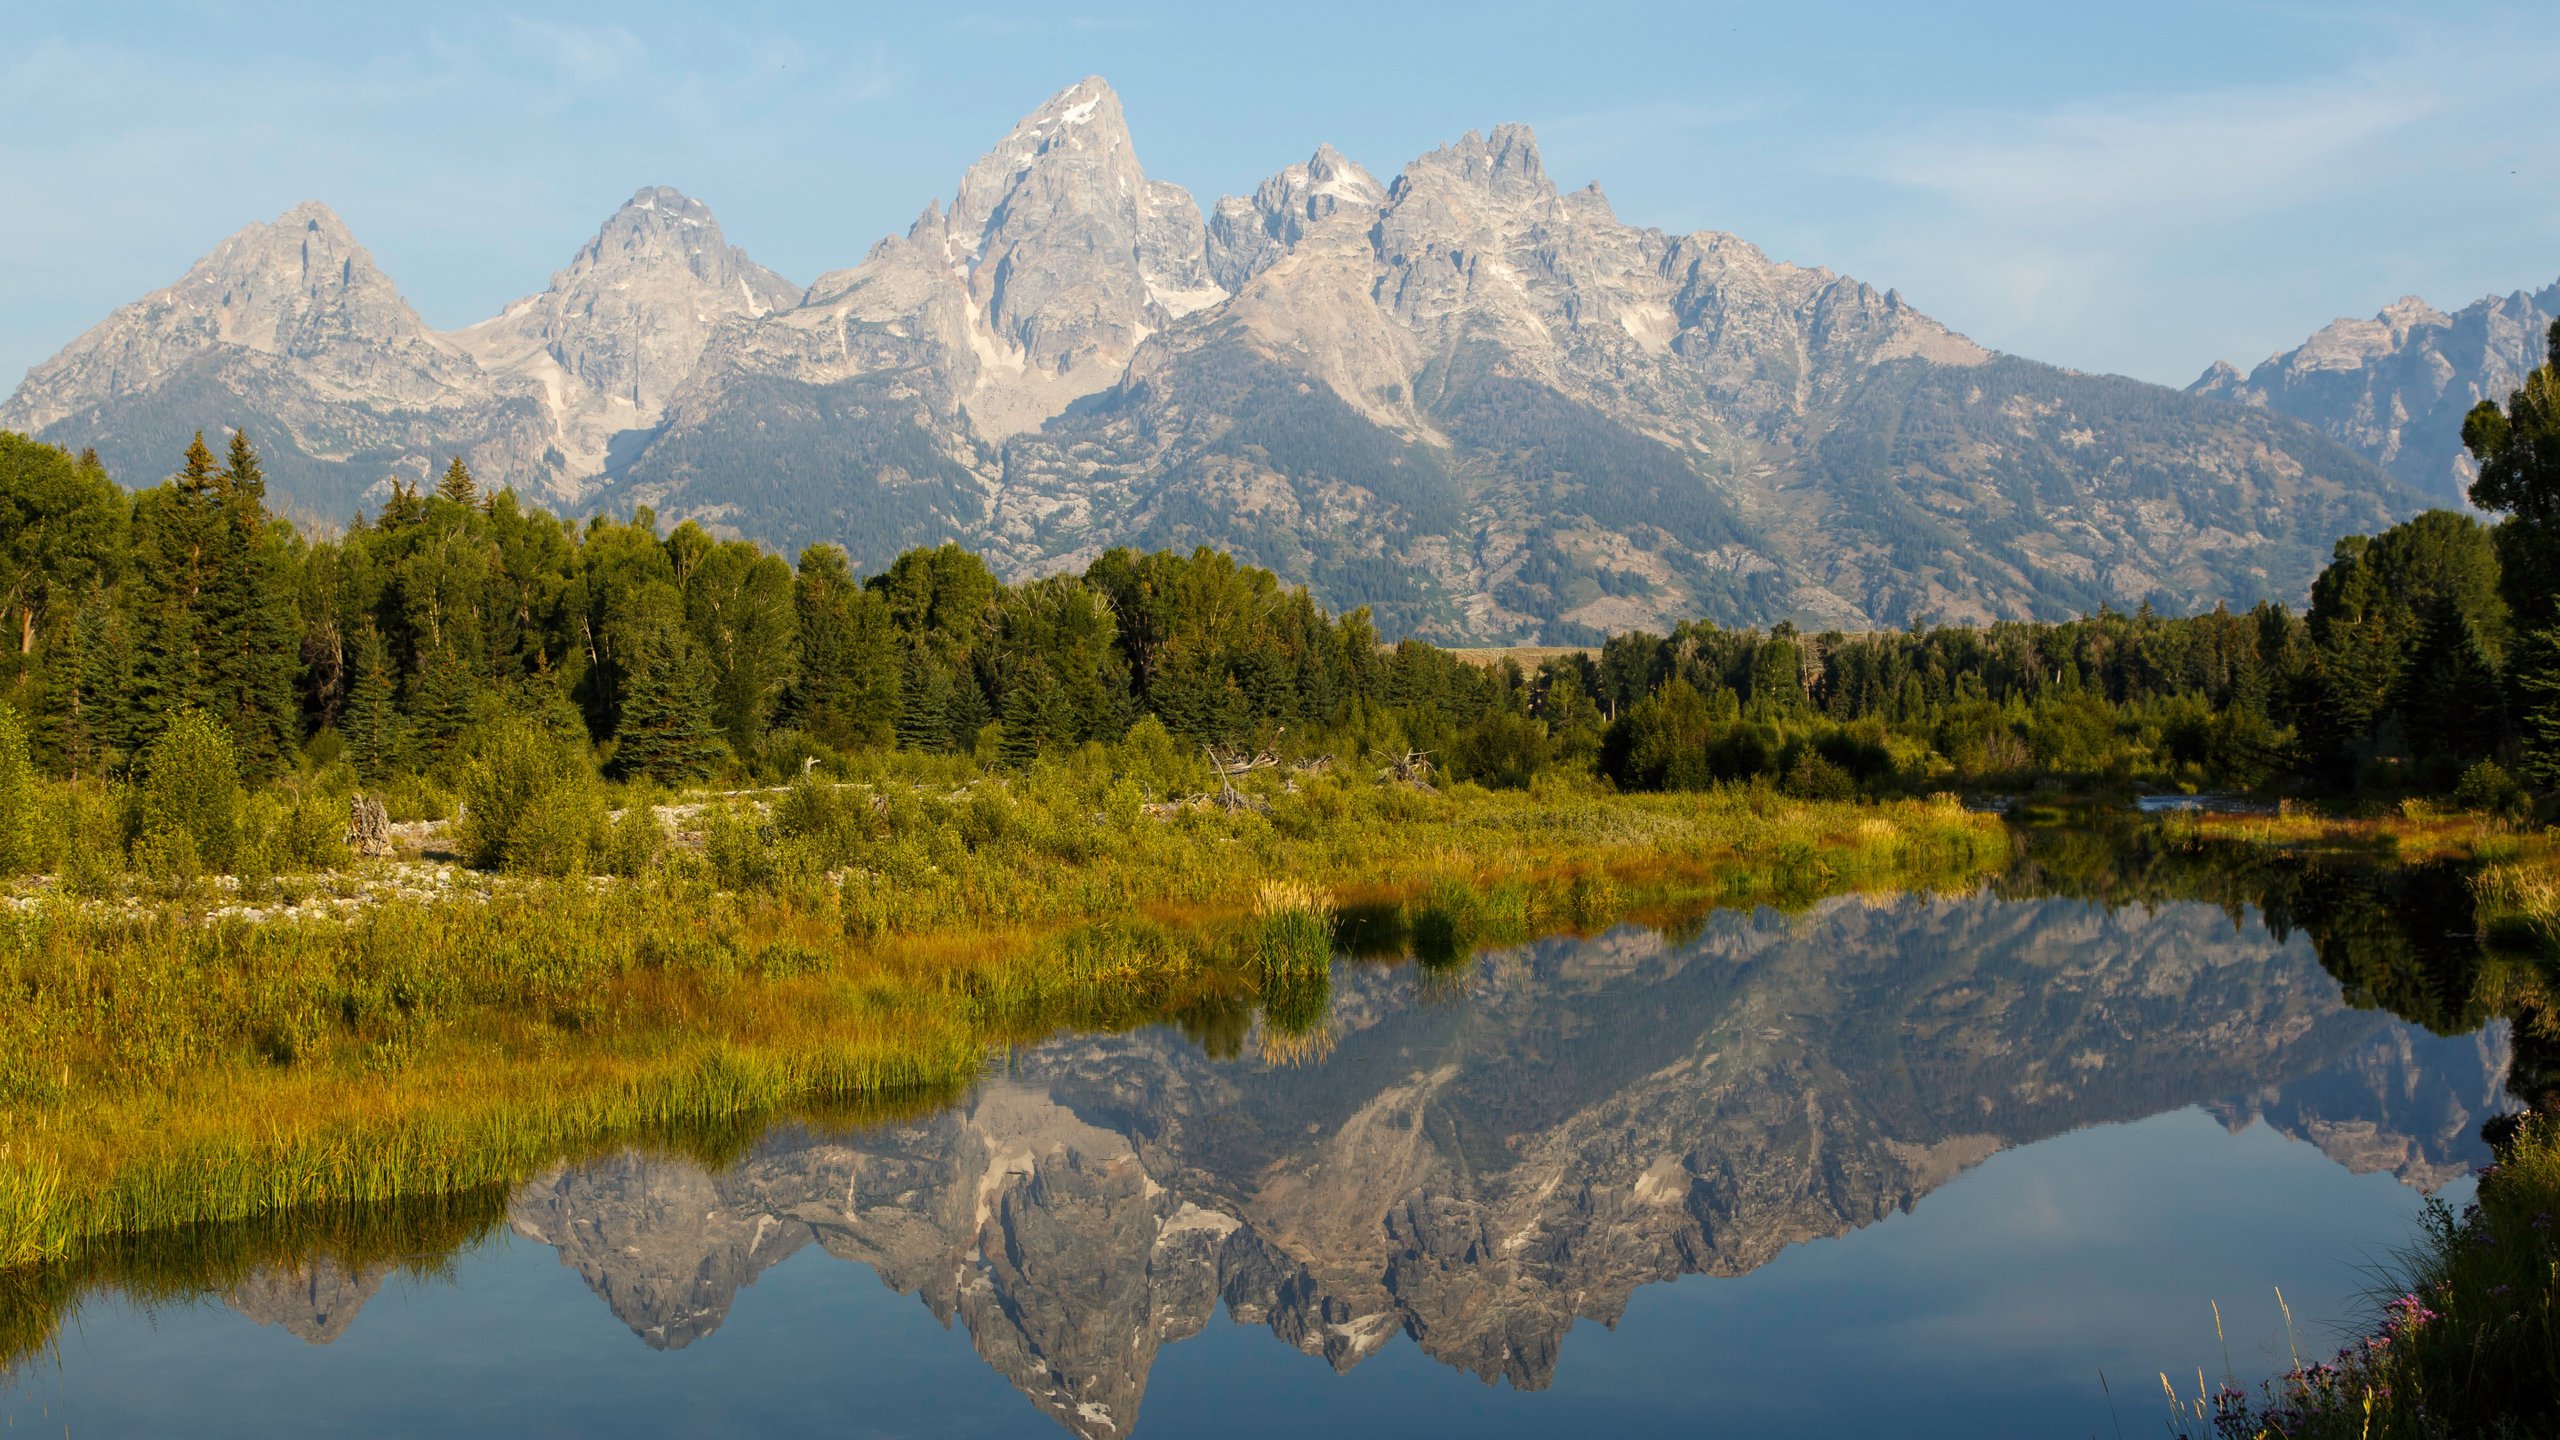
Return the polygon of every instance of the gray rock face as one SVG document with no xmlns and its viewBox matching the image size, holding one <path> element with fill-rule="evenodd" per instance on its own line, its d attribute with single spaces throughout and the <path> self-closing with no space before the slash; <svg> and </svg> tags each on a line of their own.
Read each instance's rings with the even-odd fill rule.
<svg viewBox="0 0 2560 1440">
<path fill-rule="evenodd" d="M 121 477 L 141 484 L 172 466 L 191 430 L 240 426 L 262 447 L 274 492 L 289 512 L 332 523 L 382 494 L 392 477 L 423 484 L 449 455 L 463 455 L 480 473 L 556 504 L 574 504 L 604 474 L 616 437 L 647 435 L 719 323 L 797 305 L 799 291 L 726 244 L 705 206 L 658 187 L 638 193 L 543 291 L 480 324 L 447 334 L 428 329 L 332 211 L 311 203 L 230 237 L 171 287 L 121 309 L 31 375 L 0 412 L 0 426 L 97 448 Z"/>
<path fill-rule="evenodd" d="M 2414 296 L 2404 297 L 2370 319 L 2340 319 L 2318 331 L 2302 345 L 2265 360 L 2246 375 L 2219 361 L 2189 387 L 2190 393 L 2266 408 L 2303 419 L 2377 462 L 2438 505 L 2462 508 L 2478 469 L 2460 443 L 2461 419 L 2481 399 L 2503 402 L 2548 355 L 2548 328 L 2560 314 L 2560 282 L 2539 292 L 2487 297 L 2449 315 Z"/>
<path fill-rule="evenodd" d="M 542 293 L 451 336 L 427 331 L 324 211 L 242 232 L 176 287 L 119 313 L 29 378 L 0 421 L 101 455 L 129 479 L 157 474 L 196 426 L 240 423 L 268 450 L 277 493 L 334 520 L 395 473 L 424 480 L 449 452 L 556 505 L 632 505 L 787 547 L 832 540 L 873 566 L 907 546 L 960 538 L 1019 576 L 1076 566 L 1110 545 L 1223 545 L 1342 606 L 1372 604 L 1385 630 L 1450 640 L 1571 639 L 1691 617 L 1863 626 L 2299 598 L 2338 534 L 2387 523 L 2419 502 L 2363 460 L 2291 419 L 1992 354 L 1884 290 L 1768 256 L 1731 234 L 1670 235 L 1620 222 L 1596 187 L 1560 193 L 1525 126 L 1469 134 L 1382 181 L 1328 146 L 1211 211 L 1143 170 L 1117 95 L 1089 77 L 1027 115 L 909 228 L 799 294 L 728 246 L 706 209 L 668 190 L 641 191 Z"/>
<path fill-rule="evenodd" d="M 263 1268 L 222 1294 L 223 1301 L 239 1313 L 263 1325 L 277 1325 L 308 1344 L 330 1345 L 348 1331 L 366 1302 L 378 1293 L 388 1267 L 370 1266 L 351 1272 L 337 1261 L 323 1257 L 296 1266 Z"/>
<path fill-rule="evenodd" d="M 1345 1370 L 1403 1334 L 1437 1361 L 1525 1389 L 1549 1384 L 1577 1320 L 1616 1321 L 1636 1287 L 1690 1274 L 1742 1275 L 1806 1239 L 1839 1234 L 1905 1209 L 1999 1149 L 2073 1128 L 2211 1102 L 2235 1125 L 2258 1115 L 2349 1163 L 2432 1184 L 2485 1157 L 2469 1130 L 2497 1100 L 2496 1043 L 2414 1040 L 2376 1015 L 2348 1010 L 2310 955 L 2201 905 L 2110 912 L 2083 905 L 1840 899 L 1801 917 L 1723 915 L 1688 943 L 1641 931 L 1543 943 L 1485 961 L 1457 1004 L 1398 970 L 1342 966 L 1322 1068 L 1215 1060 L 1162 1031 L 1060 1041 L 1029 1052 L 960 1108 L 856 1137 L 785 1132 L 716 1177 L 685 1161 L 629 1159 L 559 1170 L 521 1193 L 511 1209 L 518 1232 L 550 1244 L 648 1344 L 686 1344 L 714 1328 L 742 1285 L 808 1243 L 864 1266 L 964 1329 L 984 1359 L 1066 1429 L 1091 1438 L 1130 1433 L 1157 1353 L 1213 1321 L 1217 1309 Z"/>
<path fill-rule="evenodd" d="M 708 207 L 664 186 L 638 192 L 540 293 L 513 303 L 501 315 L 456 333 L 451 339 L 500 385 L 528 386 L 542 398 L 561 457 L 553 492 L 566 499 L 605 471 L 615 436 L 641 436 L 656 426 L 673 391 L 692 373 L 714 329 L 731 319 L 760 317 L 798 304 L 800 290 L 727 244 Z"/>
</svg>

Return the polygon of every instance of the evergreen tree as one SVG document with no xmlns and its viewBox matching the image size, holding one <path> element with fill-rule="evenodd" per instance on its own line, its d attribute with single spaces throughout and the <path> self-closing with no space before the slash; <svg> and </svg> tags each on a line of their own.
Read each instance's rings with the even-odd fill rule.
<svg viewBox="0 0 2560 1440">
<path fill-rule="evenodd" d="M 203 617 L 225 542 L 227 522 L 212 454 L 199 431 L 188 447 L 180 471 L 169 482 L 137 499 L 135 528 L 136 638 L 132 711 L 136 745 L 148 744 L 172 715 L 211 702 L 208 632 Z"/>
<path fill-rule="evenodd" d="M 300 721 L 296 690 L 300 627 L 285 569 L 288 561 L 269 532 L 262 467 L 244 435 L 234 432 L 225 467 L 215 479 L 222 520 L 200 610 L 208 641 L 205 686 L 206 709 L 233 733 L 244 769 L 253 776 L 270 771 L 300 742 Z"/>
<path fill-rule="evenodd" d="M 85 721 L 86 698 L 84 690 L 86 667 L 80 648 L 80 630 L 75 613 L 52 616 L 40 652 L 41 662 L 33 676 L 35 697 L 32 720 L 34 748 L 50 769 L 76 778 L 97 769 L 96 748 Z"/>
<path fill-rule="evenodd" d="M 436 493 L 439 498 L 466 508 L 476 507 L 480 502 L 480 492 L 475 477 L 457 454 L 452 459 L 437 486 Z"/>
<path fill-rule="evenodd" d="M 123 767 L 139 749 L 142 726 L 137 713 L 136 653 L 128 613 L 105 593 L 93 592 L 82 599 L 74 615 L 72 649 L 77 670 L 80 732 L 96 767 L 103 771 Z"/>
<path fill-rule="evenodd" d="M 715 722 L 709 670 L 693 652 L 687 635 L 677 626 L 662 623 L 652 627 L 640 642 L 632 671 L 627 679 L 620 720 L 615 731 L 614 768 L 623 778 L 644 777 L 667 786 L 700 780 L 716 772 L 726 753 Z"/>
<path fill-rule="evenodd" d="M 996 717 L 983 686 L 972 668 L 964 665 L 952 674 L 949 685 L 947 714 L 949 726 L 948 742 L 951 748 L 966 753 L 972 750 L 980 731 Z"/>
<path fill-rule="evenodd" d="M 452 647 L 439 647 L 421 659 L 406 717 L 404 753 L 411 764 L 424 769 L 450 756 L 480 718 L 482 687 L 478 676 Z"/>
<path fill-rule="evenodd" d="M 923 751 L 937 751 L 949 748 L 953 731 L 951 715 L 951 681 L 949 672 L 920 646 L 910 646 L 902 666 L 899 707 L 894 733 L 900 748 Z"/>
<path fill-rule="evenodd" d="M 1006 693 L 1001 718 L 1002 734 L 998 757 L 1009 766 L 1026 765 L 1060 741 L 1073 726 L 1065 713 L 1061 689 L 1045 665 L 1028 667 Z"/>
<path fill-rule="evenodd" d="M 397 705 L 397 689 L 387 648 L 378 630 L 368 624 L 359 632 L 354 660 L 355 677 L 342 714 L 340 728 L 351 764 L 362 779 L 377 784 L 397 769 L 405 747 L 405 726 Z"/>
<path fill-rule="evenodd" d="M 2534 370 L 2504 406 L 2482 399 L 2466 417 L 2461 438 L 2480 468 L 2468 496 L 2476 507 L 2510 516 L 2499 535 L 2507 596 L 2522 624 L 2539 627 L 2560 619 L 2560 500 L 2560 320 L 2554 320 L 2547 338 L 2547 362 Z"/>
</svg>

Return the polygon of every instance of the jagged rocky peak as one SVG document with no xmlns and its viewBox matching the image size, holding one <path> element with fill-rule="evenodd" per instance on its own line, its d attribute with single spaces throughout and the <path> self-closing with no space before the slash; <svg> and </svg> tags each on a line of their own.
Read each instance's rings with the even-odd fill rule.
<svg viewBox="0 0 2560 1440">
<path fill-rule="evenodd" d="M 755 316 L 798 302 L 799 288 L 749 259 L 743 250 L 728 245 L 709 206 L 668 186 L 643 187 L 605 222 L 597 234 L 554 281 L 554 289 L 569 289 L 581 278 L 637 272 L 653 273 L 678 265 L 704 285 L 722 290 L 737 287 L 742 311 Z"/>
<path fill-rule="evenodd" d="M 1434 175 L 1446 175 L 1480 187 L 1513 203 L 1555 199 L 1556 189 L 1545 172 L 1534 133 L 1526 124 L 1508 123 L 1496 127 L 1489 136 L 1471 130 L 1455 142 L 1417 158 L 1399 178 L 1396 189 L 1398 199 L 1409 188 Z"/>
<path fill-rule="evenodd" d="M 2481 399 L 2500 400 L 2545 358 L 2545 331 L 2560 309 L 2560 283 L 2537 294 L 2523 291 L 2486 297 L 2449 315 L 2416 296 L 2405 296 L 2368 318 L 2342 318 L 2322 327 L 2297 347 L 2271 356 L 2246 374 L 2219 360 L 2188 387 L 2189 393 L 2254 406 L 2303 419 L 2380 464 L 2436 503 L 2462 504 L 2476 469 L 2459 442 L 2463 414 Z"/>
<path fill-rule="evenodd" d="M 222 242 L 167 293 L 172 301 L 210 316 L 222 341 L 273 354 L 309 355 L 334 340 L 407 339 L 422 328 L 415 314 L 342 221 L 328 206 L 306 201 L 286 211 L 275 222 L 250 225 Z"/>
<path fill-rule="evenodd" d="M 1056 95 L 1021 121 L 965 174 L 945 223 L 952 260 L 966 259 L 971 296 L 996 337 L 1020 350 L 1027 363 L 1061 376 L 1101 360 L 1125 361 L 1136 328 L 1209 303 L 1194 292 L 1209 287 L 1205 230 L 1197 205 L 1180 187 L 1148 180 L 1141 167 L 1116 93 L 1098 77 L 1088 77 Z"/>
<path fill-rule="evenodd" d="M 461 378 L 453 361 L 432 343 L 422 322 L 337 215 L 321 203 L 304 201 L 270 222 L 249 225 L 224 240 L 171 285 L 120 308 L 34 371 L 0 414 L 0 424 L 32 432 L 104 399 L 146 392 L 205 352 L 230 349 L 309 362 L 331 373 L 350 398 L 373 396 L 405 403 L 431 401 Z"/>
<path fill-rule="evenodd" d="M 585 398 L 569 394 L 545 372 L 555 369 L 610 407 L 627 408 L 629 424 L 652 424 L 670 392 L 690 374 L 712 330 L 728 319 L 758 317 L 796 304 L 798 289 L 727 243 L 706 205 L 666 186 L 640 190 L 600 227 L 544 292 L 512 304 L 501 315 L 458 334 L 457 340 L 489 370 L 541 378 L 554 404 L 574 412 Z"/>
<path fill-rule="evenodd" d="M 643 188 L 617 210 L 542 291 L 451 337 L 454 344 L 500 383 L 532 396 L 548 423 L 550 447 L 568 460 L 564 489 L 579 490 L 576 478 L 601 472 L 616 436 L 656 426 L 670 397 L 694 372 L 712 335 L 726 322 L 762 317 L 798 304 L 799 289 L 728 243 L 708 206 L 667 186 Z"/>
<path fill-rule="evenodd" d="M 325 1255 L 294 1265 L 261 1267 L 223 1293 L 223 1300 L 239 1313 L 261 1325 L 276 1325 L 311 1345 L 329 1345 L 346 1334 L 367 1301 L 378 1292 L 389 1267 L 371 1264 L 352 1271 Z"/>
<path fill-rule="evenodd" d="M 1308 161 L 1288 166 L 1262 182 L 1251 199 L 1231 195 L 1220 199 L 1209 221 L 1210 266 L 1219 283 L 1233 291 L 1268 267 L 1301 240 L 1309 228 L 1346 212 L 1367 223 L 1385 203 L 1388 191 L 1375 177 L 1329 144 L 1322 144 Z"/>
<path fill-rule="evenodd" d="M 1183 188 L 1144 175 L 1117 96 L 1100 78 L 1088 78 L 1058 93 L 1019 122 L 964 174 L 948 209 L 930 205 L 904 238 L 881 242 L 858 267 L 821 276 L 786 328 L 806 338 L 795 351 L 856 374 L 880 363 L 859 353 L 884 334 L 916 348 L 898 360 L 939 377 L 982 439 L 997 440 L 1037 426 L 1077 398 L 1116 383 L 1139 345 L 1181 317 L 1226 299 L 1208 264 L 1207 232 L 1198 206 Z"/>
</svg>

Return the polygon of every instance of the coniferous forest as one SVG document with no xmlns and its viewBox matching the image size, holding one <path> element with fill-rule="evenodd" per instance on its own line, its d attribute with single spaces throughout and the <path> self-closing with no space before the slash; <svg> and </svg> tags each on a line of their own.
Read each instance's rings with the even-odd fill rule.
<svg viewBox="0 0 2560 1440">
<path fill-rule="evenodd" d="M 0 695 L 22 717 L 37 767 L 57 777 L 128 777 L 176 716 L 197 711 L 225 729 L 250 780 L 342 761 L 368 787 L 450 783 L 481 734 L 510 714 L 587 745 L 605 775 L 664 784 L 786 778 L 867 750 L 960 754 L 1000 767 L 1118 739 L 1148 716 L 1185 746 L 1425 754 L 1447 777 L 1518 788 L 1546 770 L 1603 777 L 1623 791 L 1761 783 L 1819 798 L 2060 784 L 2461 795 L 2490 808 L 2521 805 L 2527 783 L 2560 779 L 2560 480 L 2553 476 L 2545 371 L 2507 409 L 2484 405 L 2465 436 L 2483 465 L 2474 500 L 2503 521 L 2433 511 L 2376 536 L 2344 538 L 2301 613 L 2276 604 L 2184 617 L 2105 613 L 2074 621 L 1851 635 L 1684 624 L 1668 635 L 1621 634 L 1588 651 L 1474 654 L 1381 639 L 1366 610 L 1332 617 L 1267 573 L 1219 553 L 1104 553 L 1082 572 L 1007 583 L 958 546 L 912 550 L 869 577 L 828 544 L 790 558 L 686 524 L 663 534 L 648 511 L 572 524 L 451 463 L 432 493 L 399 488 L 337 535 L 306 534 L 270 513 L 252 437 L 232 433 L 220 458 L 200 436 L 165 481 L 130 493 L 88 457 L 0 434 L 0 610 L 17 640 L 0 663 Z"/>
</svg>

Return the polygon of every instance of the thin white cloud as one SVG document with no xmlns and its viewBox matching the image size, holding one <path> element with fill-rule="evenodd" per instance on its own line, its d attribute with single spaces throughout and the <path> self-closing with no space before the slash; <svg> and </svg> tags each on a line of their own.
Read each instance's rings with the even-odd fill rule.
<svg viewBox="0 0 2560 1440">
<path fill-rule="evenodd" d="M 2455 49 L 2422 41 L 2331 73 L 2279 83 L 2079 100 L 2041 110 L 1964 109 L 1923 118 L 1846 146 L 1834 157 L 1845 182 L 1879 182 L 1879 235 L 1868 251 L 1891 265 L 1925 307 L 1992 344 L 2053 358 L 2084 356 L 2167 381 L 2226 347 L 2246 356 L 2265 321 L 2268 287 L 2287 277 L 2274 258 L 2294 249 L 2334 266 L 2348 263 L 2310 233 L 2319 226 L 2353 225 L 2373 252 L 2430 197 L 2496 169 L 2560 166 L 2560 135 L 2530 122 L 2560 78 L 2560 26 L 2515 29 L 2495 49 Z M 2417 221 L 2459 226 L 2458 214 Z M 2233 315 L 2254 300 L 2255 321 Z"/>
<path fill-rule="evenodd" d="M 2046 229 L 2077 229 L 2093 223 L 2175 224 L 2181 216 L 2271 210 L 2330 180 L 2341 167 L 2368 167 L 2382 138 L 2481 99 L 2440 77 L 2352 74 L 2299 85 L 2078 103 L 2040 114 L 1973 112 L 1946 117 L 1876 143 L 1856 168 L 1875 179 L 1929 193 L 1962 210 Z"/>
<path fill-rule="evenodd" d="M 649 65 L 649 50 L 636 34 L 621 25 L 576 25 L 519 16 L 510 17 L 509 25 L 521 52 L 539 58 L 562 84 L 583 87 L 611 85 L 644 71 Z"/>
</svg>

